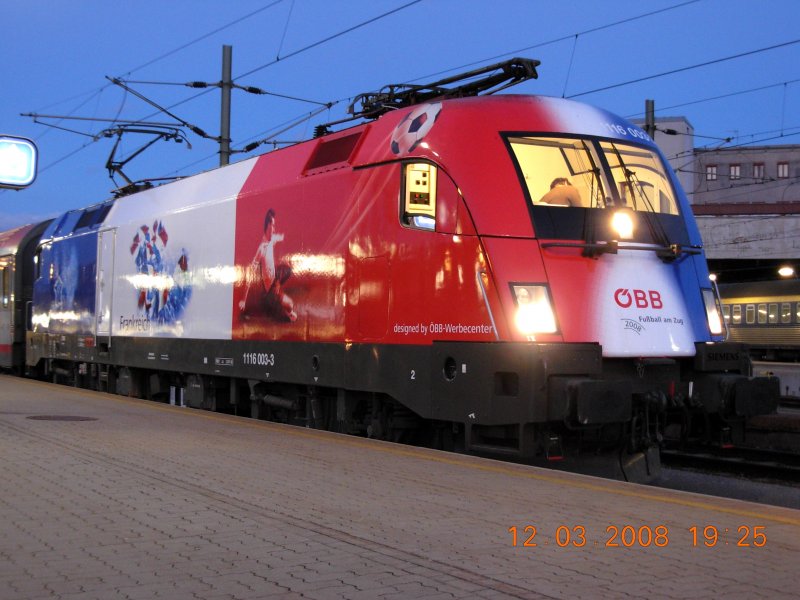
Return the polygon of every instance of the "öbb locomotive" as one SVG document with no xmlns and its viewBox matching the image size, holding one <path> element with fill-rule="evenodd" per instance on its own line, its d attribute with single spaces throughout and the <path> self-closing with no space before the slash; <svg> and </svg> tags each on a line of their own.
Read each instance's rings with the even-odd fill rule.
<svg viewBox="0 0 800 600">
<path fill-rule="evenodd" d="M 423 440 L 440 447 L 514 456 L 526 460 L 610 456 L 628 478 L 657 472 L 661 432 L 677 423 L 684 435 L 720 436 L 747 416 L 775 410 L 779 390 L 775 379 L 751 377 L 749 358 L 739 345 L 724 342 L 719 302 L 711 287 L 700 236 L 686 198 L 660 152 L 643 130 L 608 112 L 568 100 L 526 95 L 449 96 L 437 89 L 375 111 L 371 120 L 251 159 L 62 215 L 51 222 L 3 238 L 3 334 L 13 339 L 0 347 L 6 366 L 19 366 L 23 350 L 27 372 L 81 386 L 145 398 L 177 393 L 191 407 L 236 410 L 251 416 L 392 440 Z"/>
</svg>

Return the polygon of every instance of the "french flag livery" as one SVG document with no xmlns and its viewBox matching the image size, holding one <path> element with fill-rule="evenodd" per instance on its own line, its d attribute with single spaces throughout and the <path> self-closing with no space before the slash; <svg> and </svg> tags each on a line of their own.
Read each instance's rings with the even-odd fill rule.
<svg viewBox="0 0 800 600">
<path fill-rule="evenodd" d="M 685 425 L 687 410 L 704 414 L 698 421 L 729 429 L 748 415 L 772 411 L 776 396 L 773 380 L 751 377 L 745 353 L 727 344 L 700 237 L 687 199 L 657 147 L 641 129 L 606 111 L 568 100 L 521 95 L 430 99 L 388 111 L 373 120 L 225 167 L 66 214 L 52 221 L 37 242 L 27 364 L 46 373 L 97 373 L 98 380 L 122 393 L 141 396 L 180 387 L 191 406 L 247 405 L 251 415 L 397 440 L 427 432 L 438 446 L 514 454 L 526 459 L 572 457 L 582 448 L 613 449 L 629 471 L 657 472 L 657 438 L 672 421 Z"/>
</svg>

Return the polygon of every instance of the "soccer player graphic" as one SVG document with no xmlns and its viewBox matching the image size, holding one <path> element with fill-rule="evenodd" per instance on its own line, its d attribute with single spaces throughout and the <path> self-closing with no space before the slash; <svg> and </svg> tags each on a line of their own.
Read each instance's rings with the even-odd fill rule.
<svg viewBox="0 0 800 600">
<path fill-rule="evenodd" d="M 275 264 L 275 245 L 284 239 L 283 235 L 275 231 L 275 210 L 270 207 L 265 216 L 262 238 L 250 266 L 244 296 L 239 303 L 239 309 L 245 315 L 254 311 L 263 312 L 275 320 L 294 322 L 297 318 L 293 301 L 282 289 L 282 285 L 288 280 L 292 273 L 290 266 L 285 263 Z M 256 286 L 255 297 L 251 297 L 252 286 Z"/>
</svg>

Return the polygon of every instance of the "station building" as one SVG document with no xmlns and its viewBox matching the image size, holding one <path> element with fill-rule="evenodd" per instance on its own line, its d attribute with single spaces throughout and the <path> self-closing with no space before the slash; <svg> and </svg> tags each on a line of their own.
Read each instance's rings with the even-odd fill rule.
<svg viewBox="0 0 800 600">
<path fill-rule="evenodd" d="M 704 241 L 711 271 L 717 274 L 720 282 L 773 280 L 778 278 L 777 270 L 782 266 L 791 266 L 800 273 L 800 189 L 800 144 L 750 145 L 725 144 L 721 139 L 717 148 L 712 145 L 695 147 L 695 133 L 691 124 L 684 116 L 657 118 L 654 139 L 671 164 L 690 200 Z"/>
</svg>

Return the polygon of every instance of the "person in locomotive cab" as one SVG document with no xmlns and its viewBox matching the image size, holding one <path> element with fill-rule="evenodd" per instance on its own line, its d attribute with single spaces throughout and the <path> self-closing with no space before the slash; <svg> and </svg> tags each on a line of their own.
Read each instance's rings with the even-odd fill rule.
<svg viewBox="0 0 800 600">
<path fill-rule="evenodd" d="M 558 206 L 581 206 L 581 201 L 579 191 L 573 186 L 567 178 L 560 177 L 553 180 L 550 185 L 550 190 L 540 199 L 539 203 Z"/>
<path fill-rule="evenodd" d="M 250 265 L 244 297 L 239 301 L 239 308 L 242 313 L 248 313 L 253 309 L 262 310 L 275 319 L 293 322 L 297 317 L 292 299 L 282 290 L 282 286 L 292 274 L 291 267 L 285 263 L 275 264 L 275 245 L 284 240 L 284 235 L 275 232 L 275 211 L 271 207 L 265 215 L 262 238 L 255 255 Z M 258 286 L 257 300 L 248 304 L 251 288 L 254 284 Z"/>
</svg>

